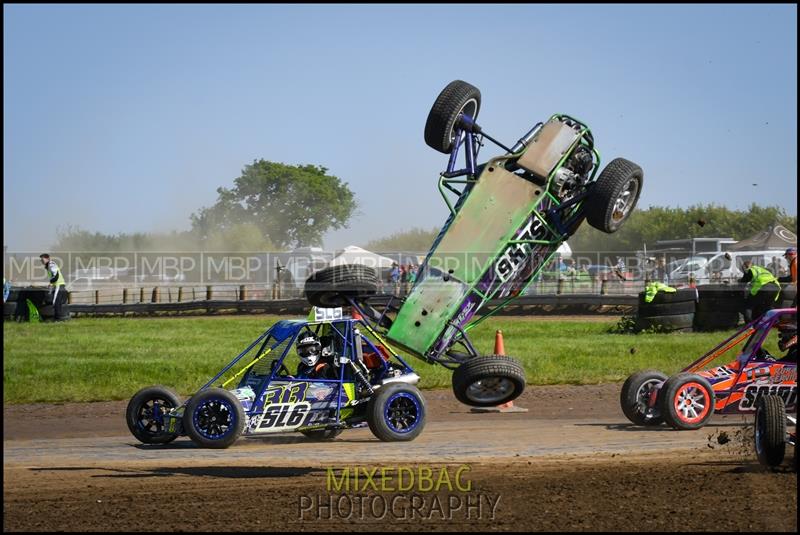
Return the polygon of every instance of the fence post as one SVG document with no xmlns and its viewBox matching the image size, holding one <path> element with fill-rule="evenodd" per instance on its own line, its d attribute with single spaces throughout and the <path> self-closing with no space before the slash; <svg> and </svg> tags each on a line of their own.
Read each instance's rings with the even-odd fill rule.
<svg viewBox="0 0 800 535">
<path fill-rule="evenodd" d="M 127 288 L 123 288 L 122 295 L 122 300 L 123 304 L 127 304 L 128 298 L 128 290 Z"/>
<path fill-rule="evenodd" d="M 159 302 L 160 294 L 159 287 L 154 287 L 152 293 L 151 302 L 153 303 L 157 303 Z"/>
<path fill-rule="evenodd" d="M 211 285 L 207 285 L 206 288 L 206 300 L 212 300 L 212 287 Z"/>
<path fill-rule="evenodd" d="M 179 287 L 178 289 L 177 302 L 181 302 L 183 297 L 183 287 Z"/>
<path fill-rule="evenodd" d="M 99 303 L 99 290 L 95 290 L 94 295 L 95 293 L 94 299 L 95 305 L 98 305 Z"/>
<path fill-rule="evenodd" d="M 68 292 L 67 295 L 67 303 L 70 304 L 72 303 L 72 292 Z"/>
<path fill-rule="evenodd" d="M 144 295 L 145 295 L 143 286 L 140 288 L 139 303 L 144 303 Z"/>
<path fill-rule="evenodd" d="M 277 282 L 273 282 L 272 289 L 272 300 L 276 300 L 277 296 L 277 287 L 278 283 Z"/>
<path fill-rule="evenodd" d="M 606 295 L 607 293 L 607 288 L 606 288 L 608 280 L 602 280 L 601 285 L 600 291 L 600 295 Z"/>
<path fill-rule="evenodd" d="M 557 288 L 556 294 L 559 295 L 563 293 L 564 285 L 566 281 L 564 280 L 566 279 L 559 278 Z"/>
<path fill-rule="evenodd" d="M 244 302 L 247 298 L 246 290 L 246 286 L 244 285 L 240 285 L 239 290 L 239 300 Z"/>
</svg>

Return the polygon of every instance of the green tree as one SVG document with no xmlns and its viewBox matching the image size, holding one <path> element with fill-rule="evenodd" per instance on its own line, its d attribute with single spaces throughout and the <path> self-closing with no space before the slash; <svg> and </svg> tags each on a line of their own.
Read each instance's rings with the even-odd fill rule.
<svg viewBox="0 0 800 535">
<path fill-rule="evenodd" d="M 321 166 L 307 165 L 292 166 L 260 159 L 245 167 L 240 177 L 235 179 L 233 188 L 218 187 L 218 200 L 213 206 L 202 208 L 191 216 L 193 230 L 202 242 L 212 239 L 215 233 L 225 232 L 235 226 L 247 223 L 254 225 L 277 247 L 321 245 L 322 237 L 328 230 L 346 227 L 357 206 L 353 193 L 345 182 L 337 177 L 327 174 L 327 169 Z"/>
<path fill-rule="evenodd" d="M 631 214 L 630 218 L 620 230 L 613 234 L 606 234 L 591 227 L 584 223 L 568 242 L 574 251 L 629 251 L 640 250 L 645 243 L 649 248 L 654 246 L 656 241 L 705 237 L 730 237 L 737 241 L 745 239 L 775 223 L 781 224 L 795 233 L 797 228 L 797 216 L 788 215 L 781 207 L 766 207 L 753 204 L 746 210 L 732 210 L 726 207 L 711 204 L 678 208 L 654 206 L 646 209 L 638 209 Z"/>
<path fill-rule="evenodd" d="M 367 243 L 365 248 L 372 251 L 383 252 L 403 251 L 416 252 L 424 252 L 429 250 L 440 230 L 439 228 L 435 227 L 429 230 L 418 228 L 412 228 L 411 230 L 398 232 L 386 237 L 373 240 Z"/>
</svg>

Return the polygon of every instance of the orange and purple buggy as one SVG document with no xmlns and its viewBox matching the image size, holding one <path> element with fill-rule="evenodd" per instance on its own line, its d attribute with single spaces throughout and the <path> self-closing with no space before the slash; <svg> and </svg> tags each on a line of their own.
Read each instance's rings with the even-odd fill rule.
<svg viewBox="0 0 800 535">
<path fill-rule="evenodd" d="M 713 414 L 754 414 L 761 398 L 771 394 L 780 397 L 787 413 L 794 411 L 797 405 L 797 360 L 796 356 L 797 308 L 771 310 L 756 320 L 749 323 L 734 334 L 678 373 L 670 377 L 658 371 L 650 370 L 634 373 L 624 383 L 620 397 L 621 408 L 628 419 L 636 425 L 653 426 L 665 422 L 677 430 L 697 429 L 705 425 Z M 710 364 L 732 350 L 738 350 L 736 359 L 725 365 L 703 370 Z M 778 332 L 777 349 L 771 348 L 776 343 L 769 335 L 774 330 Z"/>
</svg>

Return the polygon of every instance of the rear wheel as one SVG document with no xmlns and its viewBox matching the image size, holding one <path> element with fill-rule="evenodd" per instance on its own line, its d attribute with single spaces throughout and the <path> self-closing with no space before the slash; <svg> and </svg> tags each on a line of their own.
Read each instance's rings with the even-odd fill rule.
<svg viewBox="0 0 800 535">
<path fill-rule="evenodd" d="M 131 433 L 140 441 L 146 444 L 166 444 L 176 439 L 179 434 L 167 432 L 165 415 L 181 404 L 179 397 L 171 390 L 162 386 L 153 386 L 141 390 L 132 397 L 126 409 L 126 422 Z"/>
<path fill-rule="evenodd" d="M 476 119 L 480 109 L 481 99 L 480 91 L 475 86 L 460 80 L 455 80 L 444 88 L 435 101 L 429 113 L 426 123 L 424 135 L 426 144 L 437 151 L 448 154 L 452 151 L 455 139 L 455 124 L 458 117 L 462 113 Z"/>
<path fill-rule="evenodd" d="M 632 374 L 624 383 L 620 395 L 620 403 L 622 411 L 631 422 L 637 425 L 652 426 L 661 424 L 664 420 L 657 403 L 658 392 L 668 375 L 653 369 Z"/>
<path fill-rule="evenodd" d="M 525 373 L 520 363 L 509 357 L 498 355 L 473 357 L 458 367 L 454 372 L 452 378 L 452 384 L 455 397 L 461 402 L 467 405 L 479 407 L 488 407 L 500 405 L 513 400 L 521 395 L 525 387 Z"/>
<path fill-rule="evenodd" d="M 691 430 L 703 427 L 713 415 L 715 398 L 713 389 L 708 381 L 699 375 L 688 373 L 680 373 L 667 379 L 660 389 L 658 401 L 659 409 L 667 424 L 678 430 Z"/>
<path fill-rule="evenodd" d="M 376 294 L 378 287 L 378 278 L 374 269 L 370 267 L 356 264 L 329 266 L 315 273 L 308 278 L 305 284 L 305 295 L 311 305 L 328 308 L 344 306 L 348 304 L 347 298 L 362 299 Z"/>
<path fill-rule="evenodd" d="M 760 463 L 764 466 L 772 468 L 779 466 L 783 461 L 785 453 L 786 421 L 785 405 L 781 397 L 774 395 L 765 395 L 758 402 L 755 418 L 754 443 L 757 456 Z"/>
<path fill-rule="evenodd" d="M 591 226 L 606 233 L 612 233 L 617 231 L 629 217 L 635 207 L 641 192 L 643 181 L 643 171 L 638 165 L 623 158 L 618 158 L 611 161 L 602 171 L 593 187 L 592 192 L 587 200 L 586 217 Z"/>
<path fill-rule="evenodd" d="M 244 410 L 238 399 L 229 391 L 218 388 L 208 388 L 197 393 L 189 401 L 184 412 L 183 421 L 184 428 L 189 437 L 198 445 L 209 448 L 226 448 L 234 443 L 242 432 L 245 422 Z"/>
</svg>

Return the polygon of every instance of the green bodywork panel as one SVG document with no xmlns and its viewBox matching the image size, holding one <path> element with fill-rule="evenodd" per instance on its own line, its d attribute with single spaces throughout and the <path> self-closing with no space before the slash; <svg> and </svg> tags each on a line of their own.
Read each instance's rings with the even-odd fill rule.
<svg viewBox="0 0 800 535">
<path fill-rule="evenodd" d="M 534 208 L 544 196 L 544 188 L 514 174 L 500 166 L 507 158 L 498 158 L 488 162 L 428 262 L 430 270 L 428 276 L 417 283 L 405 301 L 387 334 L 389 339 L 420 355 L 424 355 L 438 338 L 465 298 L 482 277 L 485 271 L 527 219 Z"/>
</svg>

